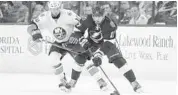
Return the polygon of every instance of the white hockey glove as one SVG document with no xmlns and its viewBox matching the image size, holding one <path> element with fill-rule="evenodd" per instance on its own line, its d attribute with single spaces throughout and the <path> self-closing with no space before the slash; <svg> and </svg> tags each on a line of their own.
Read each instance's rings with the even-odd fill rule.
<svg viewBox="0 0 178 95">
<path fill-rule="evenodd" d="M 42 39 L 42 36 L 40 30 L 33 30 L 31 36 L 32 34 L 32 37 L 33 41 L 40 42 L 40 39 Z"/>
</svg>

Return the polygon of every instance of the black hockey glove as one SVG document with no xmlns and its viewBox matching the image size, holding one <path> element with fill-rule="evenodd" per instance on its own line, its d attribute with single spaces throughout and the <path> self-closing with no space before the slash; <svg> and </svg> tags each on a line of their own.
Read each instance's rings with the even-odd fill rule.
<svg viewBox="0 0 178 95">
<path fill-rule="evenodd" d="M 88 50 L 86 50 L 86 51 L 78 55 L 84 56 L 86 59 L 90 60 L 92 56 L 91 52 Z"/>
<path fill-rule="evenodd" d="M 102 63 L 102 58 L 103 54 L 100 52 L 96 52 L 94 55 L 93 59 L 92 60 L 94 64 L 95 67 L 96 65 L 96 67 L 101 65 Z"/>
<path fill-rule="evenodd" d="M 88 50 L 88 49 L 91 45 L 91 43 L 89 43 L 88 39 L 83 37 L 79 39 L 79 42 L 82 47 L 86 50 Z"/>
<path fill-rule="evenodd" d="M 38 40 L 42 39 L 42 34 L 41 36 L 40 30 L 33 30 L 32 35 L 33 42 L 34 41 L 40 41 Z"/>
</svg>

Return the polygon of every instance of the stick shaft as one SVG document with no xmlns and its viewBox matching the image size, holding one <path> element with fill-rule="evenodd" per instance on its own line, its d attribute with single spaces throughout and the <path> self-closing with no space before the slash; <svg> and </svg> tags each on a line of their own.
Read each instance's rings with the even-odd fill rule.
<svg viewBox="0 0 178 95">
<path fill-rule="evenodd" d="M 118 90 L 110 79 L 101 66 L 99 66 L 99 67 L 103 73 L 110 83 L 115 90 L 115 91 L 120 92 Z"/>
<path fill-rule="evenodd" d="M 63 47 L 49 41 L 43 39 L 40 41 L 47 43 L 48 43 L 59 48 L 63 49 L 76 54 L 81 54 L 78 52 L 76 52 L 68 48 Z"/>
</svg>

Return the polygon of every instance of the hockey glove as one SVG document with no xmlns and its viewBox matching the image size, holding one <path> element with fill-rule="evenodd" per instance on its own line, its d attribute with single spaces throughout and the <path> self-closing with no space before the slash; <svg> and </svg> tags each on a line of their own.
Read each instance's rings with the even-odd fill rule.
<svg viewBox="0 0 178 95">
<path fill-rule="evenodd" d="M 88 50 L 88 49 L 91 45 L 88 40 L 89 39 L 83 37 L 79 39 L 79 42 L 82 47 L 86 50 Z"/>
<path fill-rule="evenodd" d="M 41 36 L 40 30 L 33 30 L 32 35 L 32 37 L 33 41 L 37 41 L 38 42 L 41 38 L 42 40 L 42 34 Z"/>
<path fill-rule="evenodd" d="M 103 54 L 100 52 L 96 52 L 94 55 L 93 59 L 92 60 L 94 64 L 95 67 L 96 65 L 96 67 L 101 65 L 102 63 L 102 58 Z"/>
</svg>

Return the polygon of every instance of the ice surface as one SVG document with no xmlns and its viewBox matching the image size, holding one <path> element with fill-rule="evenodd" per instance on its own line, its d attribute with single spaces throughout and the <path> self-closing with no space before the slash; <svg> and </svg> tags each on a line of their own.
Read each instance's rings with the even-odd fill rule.
<svg viewBox="0 0 178 95">
<path fill-rule="evenodd" d="M 88 76 L 81 76 L 75 89 L 72 90 L 72 92 L 67 94 L 59 90 L 58 85 L 59 82 L 56 76 L 51 74 L 20 74 L 14 73 L 16 74 L 10 73 L 1 73 L 0 76 L 0 95 L 108 95 L 110 94 L 100 91 L 94 79 Z M 133 91 L 129 83 L 123 78 L 117 77 L 119 78 L 112 78 L 112 80 L 118 89 L 121 94 L 122 95 L 176 95 L 176 81 L 169 81 L 151 80 L 139 80 L 143 87 L 145 92 L 144 94 L 138 94 L 134 92 Z"/>
</svg>

